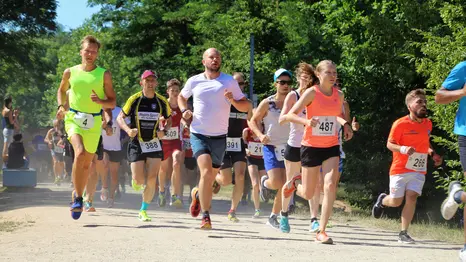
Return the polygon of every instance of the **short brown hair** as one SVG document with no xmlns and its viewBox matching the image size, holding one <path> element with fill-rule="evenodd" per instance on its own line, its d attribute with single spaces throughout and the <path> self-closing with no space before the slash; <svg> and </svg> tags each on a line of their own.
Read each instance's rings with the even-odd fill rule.
<svg viewBox="0 0 466 262">
<path fill-rule="evenodd" d="M 245 76 L 244 73 L 240 72 L 235 72 L 231 75 L 234 77 L 234 76 L 238 76 L 242 78 L 244 80 L 245 80 Z"/>
<path fill-rule="evenodd" d="M 82 48 L 85 43 L 92 44 L 96 44 L 98 48 L 99 50 L 101 46 L 101 45 L 100 41 L 95 37 L 91 35 L 88 35 L 84 37 L 81 41 L 81 46 Z"/>
<path fill-rule="evenodd" d="M 174 78 L 175 79 L 168 80 L 166 86 L 167 84 L 167 90 L 174 86 L 179 86 L 177 87 L 181 88 L 181 83 L 178 79 Z"/>
<path fill-rule="evenodd" d="M 418 98 L 422 96 L 425 97 L 426 95 L 426 93 L 424 89 L 416 89 L 411 91 L 406 95 L 405 102 L 406 106 L 408 106 L 411 101 L 416 98 Z"/>
</svg>

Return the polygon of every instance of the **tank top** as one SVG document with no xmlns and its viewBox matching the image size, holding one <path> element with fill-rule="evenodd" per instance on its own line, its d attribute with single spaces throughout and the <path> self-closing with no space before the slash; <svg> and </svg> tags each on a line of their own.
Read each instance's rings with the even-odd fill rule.
<svg viewBox="0 0 466 262">
<path fill-rule="evenodd" d="M 238 110 L 232 105 L 230 111 L 229 123 L 228 130 L 228 137 L 242 137 L 242 132 L 245 127 L 247 127 L 247 113 L 241 112 Z"/>
<path fill-rule="evenodd" d="M 5 116 L 3 116 L 3 128 L 10 129 L 14 129 L 14 124 L 10 122 L 10 120 L 8 116 L 8 114 Z"/>
<path fill-rule="evenodd" d="M 112 111 L 112 128 L 113 134 L 110 136 L 108 136 L 105 130 L 102 130 L 102 137 L 103 147 L 105 150 L 112 151 L 121 151 L 122 149 L 121 142 L 120 137 L 121 139 L 121 130 L 119 125 L 116 120 L 121 111 L 121 107 L 115 107 Z"/>
<path fill-rule="evenodd" d="M 53 130 L 52 133 L 52 150 L 56 153 L 62 153 L 64 152 L 64 148 L 63 146 L 59 146 L 58 143 L 62 138 L 62 133 L 55 130 Z"/>
<path fill-rule="evenodd" d="M 171 118 L 172 122 L 171 127 L 168 131 L 167 129 L 167 135 L 162 138 L 162 139 L 164 143 L 169 142 L 175 140 L 179 142 L 182 139 L 180 126 L 181 124 L 182 115 L 181 111 L 178 107 L 174 108 L 170 106 L 171 110 Z M 164 120 L 161 124 L 165 124 Z"/>
<path fill-rule="evenodd" d="M 301 143 L 304 133 L 304 125 L 299 124 L 291 122 L 290 125 L 290 132 L 289 137 L 287 142 L 289 146 L 299 148 L 301 147 Z M 300 96 L 297 90 L 292 91 L 296 96 L 296 103 L 300 98 Z M 306 110 L 304 110 L 297 115 L 300 117 L 305 117 L 306 113 Z"/>
<path fill-rule="evenodd" d="M 258 137 L 254 138 L 253 131 L 248 127 L 246 128 L 247 132 L 246 143 L 250 152 L 249 158 L 250 157 L 260 159 L 264 158 L 263 157 L 262 150 L 262 144 L 259 138 Z"/>
<path fill-rule="evenodd" d="M 342 110 L 342 103 L 337 88 L 332 87 L 332 93 L 329 97 L 322 93 L 319 87 L 315 85 L 315 96 L 313 101 L 306 108 L 306 118 L 311 120 L 314 116 L 319 118 L 320 123 L 314 127 L 306 126 L 302 143 L 303 146 L 322 148 L 327 148 L 339 145 L 338 133 L 339 129 L 338 123 L 336 117 L 341 116 Z"/>
<path fill-rule="evenodd" d="M 278 120 L 279 120 L 281 109 L 276 106 L 276 102 L 273 95 L 267 98 L 269 107 L 267 115 L 263 118 L 264 128 L 265 133 L 270 139 L 269 145 L 278 146 L 286 144 L 287 142 L 290 131 L 290 127 L 289 123 L 283 124 L 285 125 L 280 125 Z"/>
<path fill-rule="evenodd" d="M 104 88 L 104 74 L 106 69 L 100 67 L 96 67 L 93 71 L 87 72 L 81 69 L 80 65 L 70 68 L 71 74 L 69 81 L 70 85 L 69 102 L 70 108 L 84 113 L 95 114 L 101 112 L 102 106 L 92 101 L 90 97 L 93 91 L 95 91 L 99 98 L 103 99 L 105 97 Z"/>
</svg>

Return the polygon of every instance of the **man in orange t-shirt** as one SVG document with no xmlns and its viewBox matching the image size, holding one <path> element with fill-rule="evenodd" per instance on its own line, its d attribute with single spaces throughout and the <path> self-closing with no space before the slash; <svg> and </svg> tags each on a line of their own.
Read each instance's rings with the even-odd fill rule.
<svg viewBox="0 0 466 262">
<path fill-rule="evenodd" d="M 417 197 L 421 195 L 427 169 L 427 155 L 432 156 L 436 167 L 442 163 L 442 157 L 436 154 L 432 148 L 429 140 L 432 129 L 432 123 L 427 117 L 427 110 L 426 106 L 427 102 L 424 89 L 416 89 L 407 94 L 405 101 L 410 114 L 395 121 L 391 129 L 387 144 L 387 148 L 393 152 L 393 159 L 390 171 L 390 196 L 384 193 L 380 194 L 372 210 L 372 214 L 374 218 L 379 218 L 382 216 L 384 207 L 396 207 L 400 206 L 405 198 L 405 204 L 402 211 L 401 220 L 401 229 L 398 240 L 401 243 L 414 243 L 414 240 L 408 235 L 407 230 L 414 215 Z"/>
</svg>

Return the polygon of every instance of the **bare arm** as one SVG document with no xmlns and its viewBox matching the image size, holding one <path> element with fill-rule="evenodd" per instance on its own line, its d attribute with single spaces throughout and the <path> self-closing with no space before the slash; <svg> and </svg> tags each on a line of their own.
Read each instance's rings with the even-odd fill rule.
<svg viewBox="0 0 466 262">
<path fill-rule="evenodd" d="M 251 103 L 251 102 L 244 97 L 242 99 L 238 100 L 231 99 L 231 103 L 238 111 L 243 112 L 248 112 L 249 109 L 250 111 Z"/>
<path fill-rule="evenodd" d="M 107 99 L 101 100 L 101 104 L 103 108 L 111 109 L 115 108 L 116 104 L 116 96 L 112 83 L 112 77 L 110 72 L 106 71 L 104 74 L 104 91 L 106 98 Z"/>
<path fill-rule="evenodd" d="M 188 109 L 187 103 L 188 99 L 183 97 L 181 94 L 178 97 L 178 105 L 181 111 L 185 111 L 183 110 Z"/>
<path fill-rule="evenodd" d="M 393 143 L 389 141 L 387 143 L 387 147 L 390 151 L 395 152 L 400 152 L 401 146 L 397 144 Z"/>
<path fill-rule="evenodd" d="M 244 130 L 243 128 L 242 137 L 242 138 L 245 144 L 246 143 L 247 145 L 247 141 L 248 131 L 246 127 Z"/>
<path fill-rule="evenodd" d="M 69 79 L 71 75 L 70 69 L 69 68 L 64 71 L 60 85 L 57 92 L 57 99 L 58 105 L 60 105 L 64 106 L 66 103 L 67 99 L 66 92 L 69 88 L 70 84 L 69 83 Z"/>
<path fill-rule="evenodd" d="M 14 123 L 15 122 L 15 118 L 13 116 L 13 111 L 9 109 L 6 110 L 8 110 L 7 113 L 8 118 L 10 123 Z"/>
<path fill-rule="evenodd" d="M 296 94 L 293 92 L 289 92 L 291 93 L 288 93 L 284 101 L 284 103 L 279 119 L 279 124 L 281 125 L 285 123 L 290 121 L 288 113 L 296 101 L 297 99 Z"/>
<path fill-rule="evenodd" d="M 125 131 L 128 135 L 129 134 L 131 129 L 130 128 L 125 121 L 126 115 L 122 112 L 120 112 L 117 118 L 117 122 L 121 129 Z"/>
<path fill-rule="evenodd" d="M 50 129 L 47 133 L 45 139 L 44 137 L 44 142 L 48 144 L 52 143 L 52 130 L 54 129 Z"/>
<path fill-rule="evenodd" d="M 443 87 L 437 91 L 435 95 L 435 102 L 438 104 L 448 104 L 456 101 L 460 99 L 465 96 L 466 96 L 466 89 L 464 86 L 462 89 L 454 90 L 447 90 L 447 89 Z"/>
<path fill-rule="evenodd" d="M 247 114 L 247 118 L 248 124 L 251 119 L 252 119 L 253 113 L 252 108 L 253 110 L 253 105 L 252 101 L 248 101 L 250 102 L 249 107 Z"/>
<path fill-rule="evenodd" d="M 315 90 L 313 86 L 305 91 L 299 100 L 295 103 L 287 114 L 289 116 L 286 116 L 287 120 L 294 123 L 305 125 L 309 125 L 308 120 L 304 118 L 298 116 L 299 112 L 303 111 L 305 107 L 312 103 L 313 100 L 315 96 Z"/>
<path fill-rule="evenodd" d="M 250 129 L 255 133 L 255 135 L 260 138 L 265 135 L 264 134 L 260 129 L 258 125 L 264 118 L 266 116 L 268 109 L 268 102 L 267 100 L 263 100 L 259 105 L 249 122 Z"/>
</svg>

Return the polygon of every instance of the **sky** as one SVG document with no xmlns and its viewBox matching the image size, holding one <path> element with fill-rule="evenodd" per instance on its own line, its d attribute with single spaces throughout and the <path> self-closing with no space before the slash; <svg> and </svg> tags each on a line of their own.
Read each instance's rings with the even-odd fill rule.
<svg viewBox="0 0 466 262">
<path fill-rule="evenodd" d="M 93 13 L 96 13 L 99 9 L 99 7 L 95 7 L 91 8 L 87 6 L 87 0 L 58 0 L 57 15 L 57 22 L 63 25 L 65 31 L 69 31 L 70 29 L 74 29 L 80 26 L 84 21 L 86 19 L 91 17 Z"/>
</svg>

